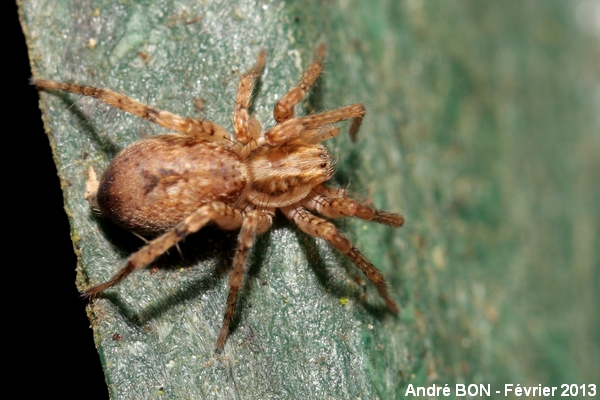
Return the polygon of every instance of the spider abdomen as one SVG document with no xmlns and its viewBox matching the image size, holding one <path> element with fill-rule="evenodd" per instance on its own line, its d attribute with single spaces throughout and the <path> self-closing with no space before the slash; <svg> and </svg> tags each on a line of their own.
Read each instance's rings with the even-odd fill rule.
<svg viewBox="0 0 600 400">
<path fill-rule="evenodd" d="M 103 214 L 129 230 L 146 235 L 155 235 L 170 229 L 202 205 L 212 201 L 220 201 L 227 204 L 233 204 L 240 198 L 246 186 L 247 178 L 246 168 L 237 154 L 222 145 L 193 137 L 173 134 L 150 137 L 139 141 L 126 148 L 115 157 L 107 169 L 100 183 L 96 197 L 98 206 Z"/>
</svg>

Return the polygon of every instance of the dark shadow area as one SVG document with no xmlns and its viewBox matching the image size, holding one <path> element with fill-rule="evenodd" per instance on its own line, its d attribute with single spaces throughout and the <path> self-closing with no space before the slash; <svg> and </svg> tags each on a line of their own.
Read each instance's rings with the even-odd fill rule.
<svg viewBox="0 0 600 400">
<path fill-rule="evenodd" d="M 310 89 L 305 98 L 304 102 L 304 106 L 306 114 L 310 114 L 325 111 L 324 102 L 323 100 L 324 96 L 323 92 L 325 85 L 323 72 L 315 81 L 313 85 Z M 316 54 L 309 59 L 311 63 L 316 55 Z M 307 67 L 311 64 L 305 66 L 305 68 L 309 68 Z M 324 69 L 326 68 L 326 65 L 323 65 Z"/>
<path fill-rule="evenodd" d="M 53 91 L 47 91 L 63 101 L 69 110 L 70 114 L 76 117 L 80 126 L 84 127 L 84 131 L 90 135 L 92 140 L 100 145 L 108 159 L 113 159 L 122 149 L 121 147 L 117 146 L 109 139 L 103 135 L 99 135 L 95 127 L 81 110 L 77 103 L 77 100 L 73 99 L 76 95 L 58 90 Z M 102 103 L 99 100 L 93 99 L 100 104 Z M 115 112 L 119 110 L 111 110 L 108 112 Z"/>
<path fill-rule="evenodd" d="M 175 293 L 170 292 L 160 293 L 160 286 L 157 286 L 157 292 L 152 294 L 155 298 L 150 307 L 142 308 L 134 304 L 124 302 L 118 291 L 110 290 L 100 296 L 110 301 L 119 308 L 121 313 L 132 323 L 140 327 L 149 321 L 158 317 L 175 307 L 199 295 L 202 291 L 212 288 L 228 277 L 236 247 L 238 230 L 230 231 L 224 231 L 214 226 L 210 225 L 189 236 L 179 243 L 179 252 L 175 246 L 145 268 L 135 271 L 126 279 L 130 279 L 135 274 L 151 274 L 154 268 L 165 270 L 167 275 L 174 274 L 187 278 L 183 274 L 194 275 L 192 279 L 183 279 L 178 289 Z M 136 251 L 143 245 L 139 239 L 124 229 L 114 225 L 109 221 L 105 221 L 102 225 L 111 242 L 123 252 L 128 251 L 128 255 Z M 207 268 L 201 271 L 190 271 L 214 262 L 217 268 Z M 132 237 L 139 244 L 129 252 L 130 247 L 133 243 Z M 127 245 L 127 250 L 120 246 Z"/>
<path fill-rule="evenodd" d="M 167 274 L 193 274 L 194 278 L 185 280 L 176 292 L 154 293 L 155 299 L 150 307 L 142 308 L 123 300 L 117 291 L 109 290 L 100 296 L 112 302 L 130 322 L 140 328 L 148 322 L 159 317 L 163 314 L 219 284 L 224 280 L 228 281 L 237 245 L 239 230 L 225 231 L 210 225 L 181 241 L 179 247 L 181 252 L 174 248 L 143 269 L 131 274 L 150 273 L 148 269 L 160 268 L 168 271 Z M 256 238 L 253 248 L 249 253 L 243 285 L 238 294 L 237 305 L 230 331 L 237 329 L 242 318 L 243 310 L 250 305 L 253 277 L 257 274 L 264 263 L 265 255 L 270 242 L 270 230 Z M 104 233 L 121 253 L 131 254 L 144 244 L 131 233 L 107 220 L 103 219 L 100 225 Z M 216 261 L 216 267 L 192 272 L 190 268 L 202 268 L 203 264 L 212 264 Z M 224 296 L 223 303 L 223 314 L 226 305 Z M 182 267 L 187 270 L 181 272 Z"/>
<path fill-rule="evenodd" d="M 256 237 L 254 244 L 251 250 L 247 261 L 244 282 L 238 294 L 237 304 L 233 319 L 230 328 L 230 333 L 239 328 L 240 322 L 244 320 L 243 314 L 245 309 L 251 307 L 251 296 L 255 280 L 253 279 L 259 272 L 262 267 L 265 266 L 265 256 L 267 253 L 271 239 L 271 229 L 263 234 Z"/>
<path fill-rule="evenodd" d="M 255 110 L 254 100 L 261 91 L 263 85 L 263 81 L 262 77 L 264 72 L 264 67 L 261 73 L 257 77 L 254 83 L 254 86 L 251 95 L 251 102 L 247 112 L 251 115 L 249 116 L 254 116 Z M 258 53 L 251 66 L 247 70 L 241 71 L 243 75 L 245 73 L 256 65 L 256 62 L 258 58 Z M 267 62 L 269 57 L 269 55 L 267 52 Z"/>
</svg>

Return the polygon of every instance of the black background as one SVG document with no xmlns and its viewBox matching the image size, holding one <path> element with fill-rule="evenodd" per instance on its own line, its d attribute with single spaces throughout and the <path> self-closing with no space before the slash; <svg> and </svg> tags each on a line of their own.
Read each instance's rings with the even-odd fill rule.
<svg viewBox="0 0 600 400">
<path fill-rule="evenodd" d="M 68 218 L 63 208 L 63 199 L 48 140 L 44 132 L 39 108 L 37 91 L 28 83 L 31 73 L 25 40 L 19 23 L 16 5 L 7 0 L 2 7 L 10 40 L 4 41 L 4 71 L 8 84 L 3 86 L 5 99 L 4 117 L 7 124 L 2 127 L 5 153 L 13 158 L 3 157 L 4 171 L 8 178 L 2 191 L 7 214 L 3 217 L 5 240 L 4 245 L 3 286 L 5 290 L 4 303 L 7 317 L 4 321 L 5 364 L 10 373 L 20 376 L 19 382 L 12 380 L 6 384 L 20 386 L 21 395 L 43 398 L 53 395 L 64 398 L 107 399 L 108 393 L 99 357 L 94 345 L 92 332 L 85 310 L 86 301 L 81 298 L 75 286 L 76 259 L 70 237 Z"/>
</svg>

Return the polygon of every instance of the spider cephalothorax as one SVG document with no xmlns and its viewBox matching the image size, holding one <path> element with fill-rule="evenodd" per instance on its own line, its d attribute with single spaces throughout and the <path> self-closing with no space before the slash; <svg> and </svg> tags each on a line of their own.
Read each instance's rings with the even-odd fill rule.
<svg viewBox="0 0 600 400">
<path fill-rule="evenodd" d="M 269 229 L 277 209 L 306 233 L 326 240 L 353 262 L 376 287 L 390 309 L 396 313 L 397 307 L 389 295 L 382 275 L 330 222 L 310 212 L 314 211 L 328 218 L 352 216 L 397 227 L 403 224 L 402 216 L 378 210 L 349 198 L 345 190 L 323 185 L 333 176 L 332 159 L 327 149 L 319 142 L 337 136 L 340 130 L 332 124 L 352 118 L 351 134 L 353 138 L 364 115 L 364 105 L 358 104 L 296 118 L 293 109 L 303 98 L 321 72 L 323 47 L 320 47 L 316 61 L 311 64 L 299 82 L 275 106 L 274 115 L 277 125 L 263 133 L 260 123 L 248 114 L 254 83 L 265 63 L 265 52 L 261 52 L 256 66 L 241 77 L 237 94 L 234 121 L 235 141 L 222 127 L 211 121 L 186 118 L 164 111 L 157 110 L 112 90 L 39 79 L 32 80 L 39 89 L 57 89 L 89 96 L 177 132 L 143 139 L 126 148 L 114 158 L 99 183 L 91 173 L 88 196 L 92 207 L 131 231 L 154 239 L 129 257 L 125 266 L 110 280 L 88 289 L 84 294 L 94 296 L 117 284 L 135 270 L 146 266 L 190 234 L 212 222 L 226 230 L 240 229 L 237 248 L 230 277 L 230 287 L 223 324 L 215 348 L 220 352 L 225 342 L 233 316 L 239 289 L 242 283 L 247 256 L 256 234 Z"/>
</svg>

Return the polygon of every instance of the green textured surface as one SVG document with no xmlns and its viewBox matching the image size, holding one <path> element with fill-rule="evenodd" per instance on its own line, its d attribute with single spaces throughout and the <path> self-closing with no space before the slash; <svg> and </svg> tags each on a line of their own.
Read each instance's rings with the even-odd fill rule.
<svg viewBox="0 0 600 400">
<path fill-rule="evenodd" d="M 344 222 L 339 225 L 383 272 L 402 311 L 398 318 L 385 313 L 373 287 L 368 284 L 366 301 L 361 300 L 362 288 L 354 282 L 355 268 L 319 240 L 309 238 L 281 219 L 271 232 L 258 239 L 238 311 L 236 325 L 221 357 L 212 353 L 222 318 L 235 236 L 207 229 L 183 245 L 184 260 L 175 252 L 161 262 L 158 271 L 139 271 L 88 309 L 112 398 L 401 398 L 408 383 L 418 385 L 466 383 L 539 385 L 598 382 L 600 375 L 599 264 L 600 208 L 600 95 L 600 9 L 595 2 L 482 2 L 358 1 L 331 2 L 263 2 L 123 1 L 29 1 L 21 4 L 22 22 L 27 33 L 34 76 L 111 87 L 162 109 L 189 116 L 207 117 L 229 128 L 239 74 L 253 64 L 261 47 L 270 55 L 254 106 L 259 120 L 270 126 L 272 104 L 296 81 L 311 59 L 319 39 L 328 45 L 326 72 L 307 109 L 325 109 L 360 101 L 368 108 L 357 146 L 344 134 L 328 145 L 338 162 L 337 182 L 376 206 L 405 214 L 407 226 L 398 230 L 359 222 Z M 93 218 L 82 194 L 89 165 L 101 172 L 115 153 L 141 136 L 165 132 L 153 125 L 78 96 L 42 94 L 42 103 L 79 257 L 79 287 L 108 279 L 140 243 L 124 232 Z M 204 99 L 205 111 L 194 109 L 193 97 Z"/>
</svg>

